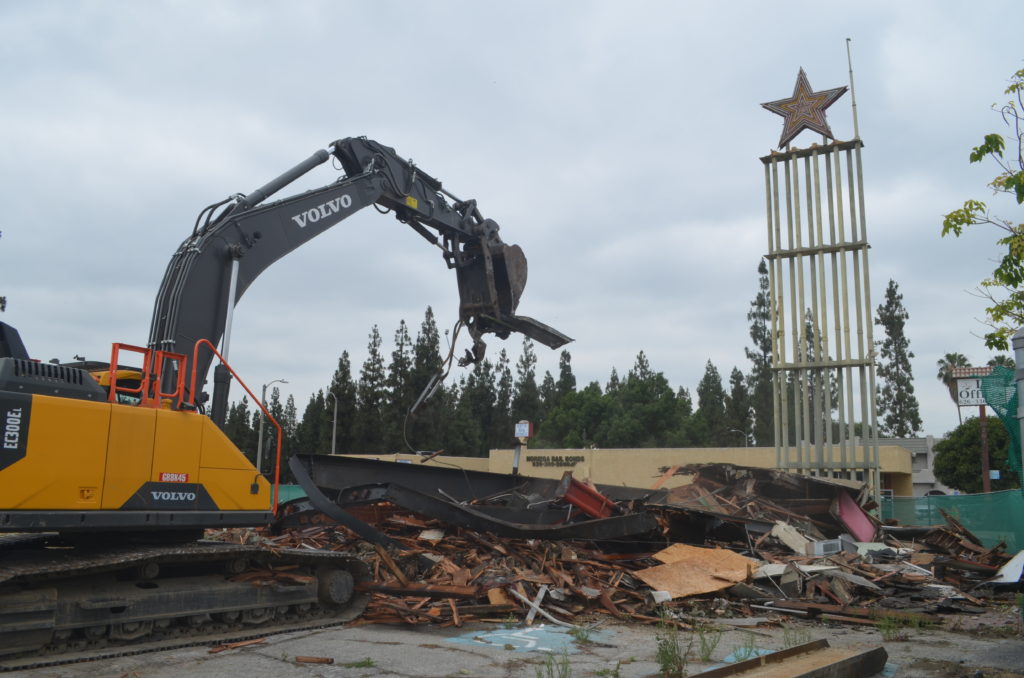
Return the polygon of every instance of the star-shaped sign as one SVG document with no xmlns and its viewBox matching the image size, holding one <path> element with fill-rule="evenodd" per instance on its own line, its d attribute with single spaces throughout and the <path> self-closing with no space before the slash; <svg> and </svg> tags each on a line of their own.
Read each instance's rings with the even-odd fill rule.
<svg viewBox="0 0 1024 678">
<path fill-rule="evenodd" d="M 792 97 L 761 104 L 765 109 L 784 117 L 784 126 L 778 148 L 783 148 L 804 129 L 815 131 L 831 139 L 835 139 L 825 117 L 825 110 L 843 95 L 847 90 L 846 86 L 817 92 L 813 92 L 805 72 L 801 67 L 799 72 Z"/>
</svg>

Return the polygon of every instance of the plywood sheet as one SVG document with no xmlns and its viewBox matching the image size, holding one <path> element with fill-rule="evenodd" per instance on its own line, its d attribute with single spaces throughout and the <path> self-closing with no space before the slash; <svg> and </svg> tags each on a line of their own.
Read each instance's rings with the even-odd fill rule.
<svg viewBox="0 0 1024 678">
<path fill-rule="evenodd" d="M 655 590 L 667 591 L 675 599 L 724 589 L 740 581 L 745 581 L 759 563 L 727 549 L 711 549 L 678 544 L 674 544 L 653 556 L 664 564 L 637 571 L 635 575 Z"/>
</svg>

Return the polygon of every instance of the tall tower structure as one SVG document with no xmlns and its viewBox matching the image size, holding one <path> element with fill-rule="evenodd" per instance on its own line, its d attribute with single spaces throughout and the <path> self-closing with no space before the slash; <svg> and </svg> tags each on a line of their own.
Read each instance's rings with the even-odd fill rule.
<svg viewBox="0 0 1024 678">
<path fill-rule="evenodd" d="M 826 120 L 825 111 L 847 91 L 847 86 L 815 92 L 801 67 L 792 96 L 761 105 L 785 119 L 778 150 L 761 158 L 765 174 L 769 282 L 776 462 L 777 467 L 807 474 L 867 481 L 877 498 L 880 486 L 875 389 L 874 349 L 861 149 L 854 102 L 854 139 L 837 142 Z M 790 144 L 804 129 L 821 134 L 821 141 L 803 149 Z"/>
</svg>

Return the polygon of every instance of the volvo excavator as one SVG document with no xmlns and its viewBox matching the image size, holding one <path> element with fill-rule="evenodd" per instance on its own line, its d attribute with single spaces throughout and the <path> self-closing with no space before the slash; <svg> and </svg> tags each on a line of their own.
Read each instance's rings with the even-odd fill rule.
<svg viewBox="0 0 1024 678">
<path fill-rule="evenodd" d="M 237 302 L 262 271 L 287 254 L 368 205 L 390 213 L 440 250 L 447 267 L 455 270 L 460 299 L 458 330 L 464 327 L 473 342 L 463 362 L 482 359 L 485 333 L 504 338 L 517 331 L 555 349 L 572 339 L 516 310 L 526 282 L 526 260 L 520 247 L 502 242 L 497 222 L 483 217 L 474 200 L 459 200 L 437 180 L 387 146 L 361 137 L 337 140 L 262 187 L 206 207 L 170 261 L 158 292 L 147 345 L 114 344 L 108 365 L 34 361 L 13 326 L 0 324 L 0 668 L 39 665 L 47 657 L 146 641 L 240 633 L 269 624 L 338 623 L 357 617 L 367 602 L 359 584 L 369 576 L 359 559 L 333 552 L 270 550 L 257 546 L 203 541 L 204 529 L 268 525 L 275 517 L 281 450 L 271 483 L 222 432 L 231 382 L 237 382 L 262 407 L 228 363 L 232 319 Z M 330 158 L 340 165 L 341 174 L 329 185 L 270 202 L 270 197 Z M 287 573 L 267 580 L 250 576 L 253 571 Z M 212 366 L 212 397 L 208 397 L 207 378 Z"/>
</svg>

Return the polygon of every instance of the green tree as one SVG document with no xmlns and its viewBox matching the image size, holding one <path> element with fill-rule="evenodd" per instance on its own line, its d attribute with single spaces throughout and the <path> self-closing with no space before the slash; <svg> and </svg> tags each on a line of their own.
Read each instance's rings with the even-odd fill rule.
<svg viewBox="0 0 1024 678">
<path fill-rule="evenodd" d="M 456 456 L 481 456 L 485 447 L 485 432 L 478 417 L 479 405 L 476 401 L 479 394 L 474 392 L 478 389 L 479 383 L 471 374 L 461 377 L 459 383 L 449 391 L 448 395 L 451 399 L 451 414 L 445 432 L 445 449 L 447 453 Z M 474 364 L 474 372 L 481 367 L 482 362 Z"/>
<path fill-rule="evenodd" d="M 540 411 L 537 418 L 538 422 L 543 421 L 549 412 L 557 405 L 558 399 L 558 395 L 554 378 L 550 371 L 546 371 L 539 387 Z"/>
<path fill-rule="evenodd" d="M 540 423 L 539 417 L 542 407 L 539 390 L 536 380 L 536 357 L 531 340 L 527 336 L 523 341 L 523 349 L 519 359 L 516 364 L 516 374 L 512 402 L 512 418 L 517 421 L 524 420 L 531 421 L 539 428 Z"/>
<path fill-rule="evenodd" d="M 942 235 L 952 234 L 959 237 L 967 226 L 984 225 L 993 226 L 1004 233 L 996 242 L 1005 252 L 990 278 L 981 281 L 978 293 L 989 304 L 985 309 L 987 317 L 986 323 L 992 330 L 984 335 L 985 345 L 993 350 L 1008 350 L 1010 337 L 1024 322 L 1024 254 L 1024 225 L 992 214 L 984 201 L 966 200 L 962 207 L 947 214 L 943 220 Z M 972 164 L 988 159 L 996 162 L 1000 172 L 989 184 L 995 193 L 1012 197 L 1018 206 L 1024 204 L 1024 68 L 1011 75 L 1010 84 L 1004 93 L 1012 96 L 1005 105 L 994 107 L 1000 114 L 1005 125 L 1012 130 L 1011 150 L 1007 150 L 1006 138 L 997 133 L 987 134 L 981 144 L 972 149 L 969 159 Z"/>
<path fill-rule="evenodd" d="M 231 405 L 226 420 L 224 431 L 227 436 L 250 460 L 255 461 L 257 442 L 257 433 L 251 423 L 252 418 L 249 408 L 249 401 L 245 395 L 241 400 Z"/>
<path fill-rule="evenodd" d="M 1016 370 L 1015 362 L 1013 358 L 1007 355 L 997 355 L 990 359 L 987 363 L 988 366 L 994 367 L 998 366 L 1001 367 L 1005 367 L 1012 370 Z"/>
<path fill-rule="evenodd" d="M 620 388 L 621 384 L 616 368 L 613 366 L 607 384 L 606 382 L 605 393 L 612 393 L 616 391 Z"/>
<path fill-rule="evenodd" d="M 738 368 L 734 367 L 729 378 L 730 390 L 725 400 L 724 423 L 726 441 L 740 440 L 743 446 L 747 445 L 749 441 L 752 416 L 751 400 L 744 376 Z"/>
<path fill-rule="evenodd" d="M 489 444 L 488 433 L 493 430 L 493 422 L 495 415 L 495 405 L 497 398 L 493 366 L 488 359 L 477 361 L 461 386 L 458 408 L 458 415 L 466 422 L 472 422 L 472 424 L 463 426 L 466 433 L 466 443 L 470 448 L 464 452 L 472 456 L 487 456 Z"/>
<path fill-rule="evenodd" d="M 950 396 L 957 408 L 959 423 L 962 424 L 963 422 L 958 403 L 957 384 L 957 380 L 954 374 L 954 369 L 958 367 L 964 367 L 969 366 L 969 361 L 967 357 L 960 353 L 953 352 L 946 354 L 937 361 L 938 372 L 937 377 L 947 388 Z"/>
<path fill-rule="evenodd" d="M 269 419 L 263 421 L 263 440 L 261 469 L 262 473 L 272 478 L 277 464 L 277 429 Z M 281 458 L 282 470 L 286 465 L 286 444 L 289 424 L 285 407 L 281 401 L 279 388 L 274 386 L 265 405 L 270 414 L 282 429 L 281 446 Z M 262 413 L 258 407 L 254 413 L 254 428 L 257 432 L 257 450 L 259 447 L 259 435 Z"/>
<path fill-rule="evenodd" d="M 967 493 L 977 493 L 983 490 L 981 455 L 981 437 L 980 418 L 970 417 L 935 445 L 935 457 L 933 466 L 936 477 L 944 484 Z M 996 417 L 986 417 L 990 469 L 1000 470 L 1000 479 L 991 481 L 991 490 L 1001 490 L 1019 487 L 1019 481 L 1008 460 L 1009 436 L 1000 419 Z"/>
<path fill-rule="evenodd" d="M 602 445 L 597 441 L 605 439 L 610 413 L 611 400 L 603 395 L 599 384 L 595 381 L 587 385 L 584 389 L 567 393 L 549 415 L 538 435 L 536 447 L 563 448 L 586 448 Z"/>
<path fill-rule="evenodd" d="M 355 424 L 355 453 L 378 453 L 386 451 L 384 441 L 385 434 L 384 411 L 387 401 L 384 362 L 381 353 L 381 339 L 378 327 L 374 325 L 371 331 L 368 346 L 368 355 L 362 366 L 356 390 L 357 412 Z"/>
<path fill-rule="evenodd" d="M 725 407 L 726 395 L 719 372 L 712 362 L 708 359 L 704 375 L 696 388 L 698 403 L 695 415 L 698 419 L 698 425 L 699 445 L 715 447 L 727 445 L 727 431 L 725 415 Z"/>
<path fill-rule="evenodd" d="M 658 447 L 674 444 L 681 426 L 675 393 L 662 373 L 653 371 L 644 352 L 640 351 L 632 368 L 617 390 L 606 393 L 608 420 L 607 427 L 598 429 L 597 444 L 602 447 Z"/>
<path fill-rule="evenodd" d="M 451 405 L 453 400 L 446 393 L 446 388 L 441 379 L 443 360 L 440 351 L 440 337 L 432 309 L 428 306 L 412 348 L 412 368 L 410 376 L 410 385 L 418 404 L 408 421 L 407 440 L 415 449 L 428 450 L 438 450 L 444 447 L 444 431 L 452 415 Z"/>
<path fill-rule="evenodd" d="M 495 388 L 495 400 L 491 431 L 488 437 L 490 448 L 499 448 L 508 446 L 512 442 L 514 431 L 514 425 L 511 410 L 512 397 L 514 386 L 508 355 L 503 347 L 499 354 L 498 360 L 494 368 Z"/>
<path fill-rule="evenodd" d="M 748 378 L 748 389 L 750 396 L 750 406 L 753 412 L 752 436 L 756 445 L 768 445 L 773 441 L 774 431 L 774 414 L 771 361 L 772 355 L 772 344 L 770 328 L 770 301 L 768 271 L 766 263 L 763 259 L 758 265 L 758 292 L 751 304 L 747 315 L 753 347 L 745 349 L 746 358 L 751 362 L 751 368 Z"/>
<path fill-rule="evenodd" d="M 331 384 L 324 396 L 324 406 L 323 413 L 325 424 L 322 428 L 321 438 L 324 450 L 334 449 L 339 455 L 357 451 L 354 449 L 355 435 L 354 426 L 357 415 L 356 385 L 352 378 L 352 363 L 347 350 L 341 352 L 338 362 L 338 366 L 331 378 Z M 335 419 L 335 408 L 339 416 Z"/>
<path fill-rule="evenodd" d="M 412 379 L 413 361 L 412 349 L 413 345 L 405 321 L 401 320 L 394 336 L 394 347 L 385 380 L 386 399 L 384 407 L 386 449 L 393 451 L 405 450 L 407 446 L 406 441 L 407 416 L 418 395 L 414 390 Z"/>
<path fill-rule="evenodd" d="M 322 454 L 330 451 L 331 422 L 328 418 L 332 412 L 326 412 L 325 398 L 324 391 L 321 389 L 309 399 L 296 429 L 295 449 L 301 453 L 312 454 Z"/>
<path fill-rule="evenodd" d="M 914 355 L 909 348 L 910 343 L 905 333 L 905 322 L 910 317 L 902 302 L 903 296 L 899 293 L 897 283 L 890 279 L 883 303 L 878 306 L 875 324 L 881 326 L 885 333 L 885 339 L 875 343 L 880 346 L 880 358 L 877 365 L 877 374 L 883 382 L 878 392 L 878 414 L 881 420 L 881 434 L 888 437 L 903 438 L 912 437 L 921 430 L 922 425 L 918 403 L 914 391 L 911 361 Z"/>
</svg>

